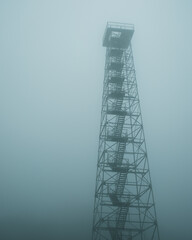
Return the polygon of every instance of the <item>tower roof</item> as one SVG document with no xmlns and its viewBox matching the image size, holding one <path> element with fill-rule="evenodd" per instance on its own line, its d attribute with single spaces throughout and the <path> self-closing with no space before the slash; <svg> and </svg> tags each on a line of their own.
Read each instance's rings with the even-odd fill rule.
<svg viewBox="0 0 192 240">
<path fill-rule="evenodd" d="M 103 46 L 106 47 L 123 48 L 123 49 L 128 48 L 130 42 L 134 32 L 134 25 L 130 24 L 118 23 L 112 22 L 108 22 L 106 27 L 103 39 Z"/>
</svg>

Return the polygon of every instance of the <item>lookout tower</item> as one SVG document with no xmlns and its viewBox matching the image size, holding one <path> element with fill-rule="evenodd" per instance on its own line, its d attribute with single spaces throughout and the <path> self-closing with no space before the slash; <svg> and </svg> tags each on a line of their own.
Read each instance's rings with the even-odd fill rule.
<svg viewBox="0 0 192 240">
<path fill-rule="evenodd" d="M 131 41 L 134 31 L 134 26 L 129 24 L 114 23 L 108 22 L 103 39 L 103 46 L 106 47 L 106 56 L 102 103 L 99 144 L 96 179 L 92 240 L 159 240 L 159 234 L 152 188 L 147 155 L 143 126 L 138 93 L 135 70 L 131 45 Z"/>
</svg>

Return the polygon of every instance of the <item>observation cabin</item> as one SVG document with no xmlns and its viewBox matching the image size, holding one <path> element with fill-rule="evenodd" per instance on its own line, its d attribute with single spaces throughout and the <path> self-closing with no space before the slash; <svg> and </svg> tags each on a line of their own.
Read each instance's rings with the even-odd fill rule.
<svg viewBox="0 0 192 240">
<path fill-rule="evenodd" d="M 103 39 L 103 45 L 104 47 L 119 48 L 124 49 L 128 48 L 134 32 L 134 25 L 132 24 L 116 23 L 112 22 L 108 22 L 106 27 Z"/>
</svg>

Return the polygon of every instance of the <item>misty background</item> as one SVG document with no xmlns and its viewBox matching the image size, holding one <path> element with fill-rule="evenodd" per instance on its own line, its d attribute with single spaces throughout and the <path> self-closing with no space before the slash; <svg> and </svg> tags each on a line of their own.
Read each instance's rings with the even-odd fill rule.
<svg viewBox="0 0 192 240">
<path fill-rule="evenodd" d="M 143 119 L 160 233 L 161 240 L 190 240 L 192 233 L 192 146 L 191 142 L 192 130 L 192 25 L 192 2 L 188 0 L 120 0 L 116 1 L 110 0 L 38 0 L 0 0 L 0 240 L 28 240 L 91 239 L 95 181 L 103 81 L 104 73 L 105 50 L 102 46 L 102 39 L 107 21 L 130 23 L 136 25 L 132 43 Z"/>
</svg>

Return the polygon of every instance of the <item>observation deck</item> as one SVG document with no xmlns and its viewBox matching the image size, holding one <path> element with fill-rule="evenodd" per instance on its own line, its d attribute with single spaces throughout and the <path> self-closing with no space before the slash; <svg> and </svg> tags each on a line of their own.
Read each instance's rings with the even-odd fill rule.
<svg viewBox="0 0 192 240">
<path fill-rule="evenodd" d="M 108 22 L 106 27 L 103 39 L 103 46 L 106 47 L 119 48 L 124 49 L 128 48 L 134 32 L 134 25 L 130 24 Z"/>
</svg>

